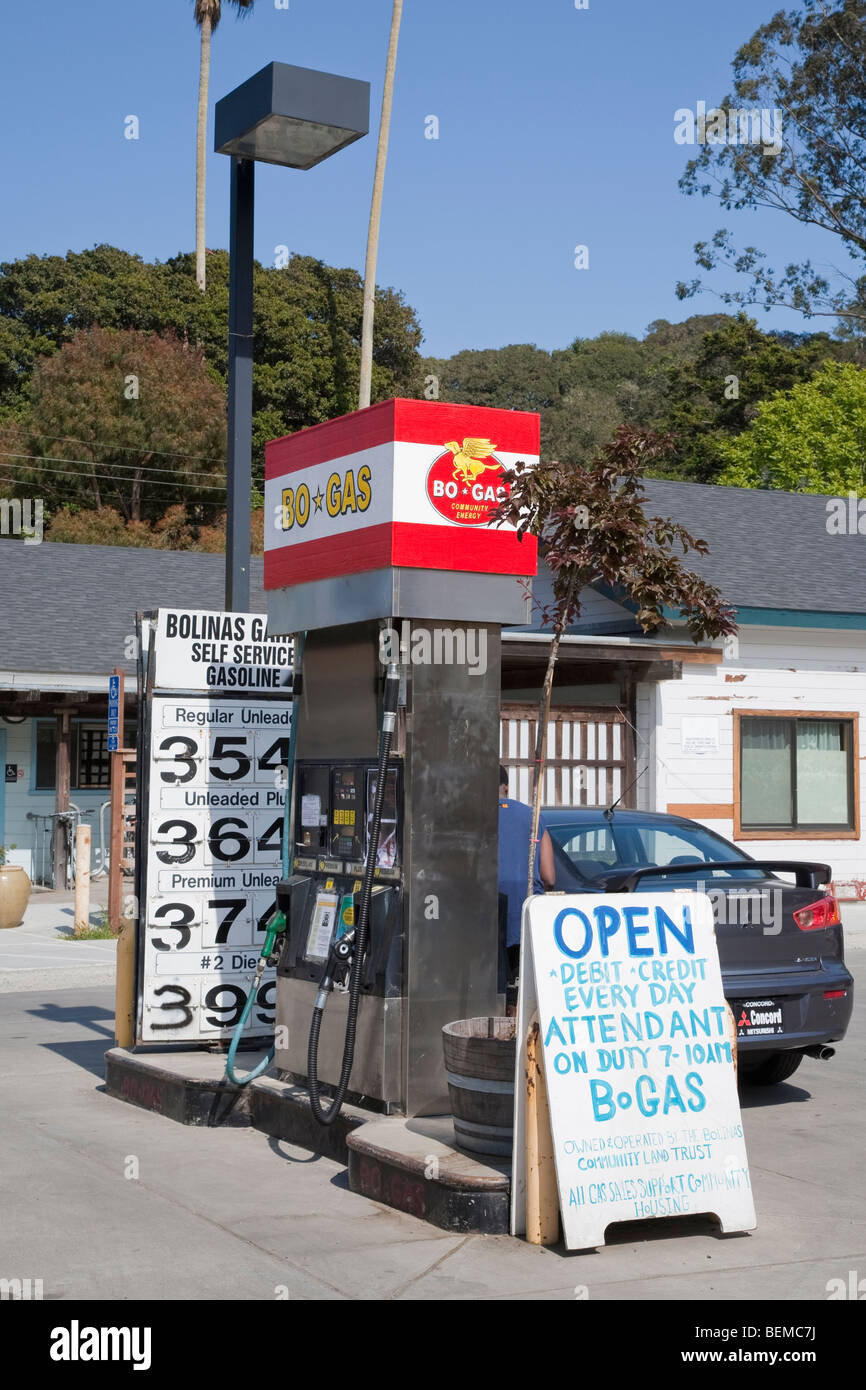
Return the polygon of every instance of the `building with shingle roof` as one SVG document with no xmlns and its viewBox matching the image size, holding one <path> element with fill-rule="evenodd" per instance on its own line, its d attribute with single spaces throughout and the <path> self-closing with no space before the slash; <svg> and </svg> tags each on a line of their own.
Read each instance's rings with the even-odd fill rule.
<svg viewBox="0 0 866 1390">
<path fill-rule="evenodd" d="M 646 636 L 621 593 L 593 589 L 583 592 L 581 617 L 562 640 L 549 733 L 546 800 L 553 804 L 624 804 L 688 815 L 756 853 L 831 859 L 839 877 L 866 893 L 866 871 L 859 834 L 864 775 L 858 737 L 866 700 L 866 524 L 856 500 L 647 480 L 647 514 L 670 516 L 710 546 L 707 556 L 691 555 L 686 562 L 719 588 L 737 612 L 739 635 L 723 643 L 692 644 L 673 613 L 664 631 Z M 6 775 L 0 787 L 0 842 L 19 846 L 9 857 L 32 867 L 33 824 L 26 815 L 53 810 L 58 729 L 68 728 L 74 804 L 96 815 L 107 799 L 108 757 L 105 736 L 109 674 L 118 668 L 126 673 L 128 730 L 135 734 L 135 614 L 163 607 L 220 610 L 224 600 L 224 556 L 186 552 L 0 540 L 0 760 Z M 537 702 L 550 639 L 540 615 L 552 602 L 550 575 L 541 565 L 527 623 L 503 633 L 501 750 L 514 794 L 528 798 Z M 265 612 L 261 559 L 252 559 L 251 609 Z"/>
</svg>

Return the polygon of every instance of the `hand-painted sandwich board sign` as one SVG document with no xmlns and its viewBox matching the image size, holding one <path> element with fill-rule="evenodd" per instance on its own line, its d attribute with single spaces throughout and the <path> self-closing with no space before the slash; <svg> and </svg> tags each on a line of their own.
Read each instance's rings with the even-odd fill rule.
<svg viewBox="0 0 866 1390">
<path fill-rule="evenodd" d="M 562 1222 L 568 1249 L 603 1245 L 608 1224 L 645 1218 L 702 1213 L 716 1214 L 724 1232 L 752 1230 L 756 1223 L 711 906 L 707 895 L 691 892 L 536 896 L 526 901 L 523 914 L 518 1039 L 524 1039 L 534 1013 L 539 1018 Z M 523 1048 L 518 1046 L 515 1086 L 515 1132 L 511 1228 L 516 1235 L 525 1229 L 525 1130 Z"/>
</svg>

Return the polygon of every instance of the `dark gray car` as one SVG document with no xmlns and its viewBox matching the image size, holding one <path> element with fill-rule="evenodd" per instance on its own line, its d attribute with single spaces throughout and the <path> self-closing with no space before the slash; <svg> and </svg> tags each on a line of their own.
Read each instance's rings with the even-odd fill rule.
<svg viewBox="0 0 866 1390">
<path fill-rule="evenodd" d="M 544 822 L 553 842 L 556 871 L 555 891 L 586 892 L 663 891 L 688 888 L 708 893 L 713 903 L 724 990 L 737 1022 L 740 1079 L 753 1084 L 774 1084 L 789 1078 L 805 1055 L 832 1057 L 832 1044 L 844 1036 L 853 1008 L 853 980 L 844 963 L 841 917 L 830 888 L 831 872 L 827 864 L 778 859 L 753 859 L 712 831 L 693 821 L 658 813 L 583 807 L 545 809 Z"/>
</svg>

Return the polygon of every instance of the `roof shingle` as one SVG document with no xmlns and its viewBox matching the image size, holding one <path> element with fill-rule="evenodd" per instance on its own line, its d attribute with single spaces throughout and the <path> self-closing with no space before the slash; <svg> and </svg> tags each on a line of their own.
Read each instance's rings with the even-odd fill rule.
<svg viewBox="0 0 866 1390">
<path fill-rule="evenodd" d="M 215 554 L 53 543 L 30 545 L 11 540 L 0 544 L 0 670 L 99 673 L 121 666 L 132 674 L 135 665 L 123 656 L 126 638 L 134 632 L 135 611 L 169 607 L 221 610 L 224 602 L 225 556 Z M 831 535 L 827 529 L 827 497 L 652 480 L 646 480 L 647 513 L 671 516 L 711 547 L 707 557 L 688 555 L 685 562 L 720 588 L 725 599 L 736 607 L 866 614 L 866 535 Z M 621 619 L 599 603 L 592 605 L 578 629 L 621 633 L 633 627 L 623 610 Z M 251 566 L 251 609 L 260 613 L 266 610 L 262 558 L 253 558 Z M 550 602 L 550 577 L 545 568 L 533 585 L 536 604 Z"/>
</svg>

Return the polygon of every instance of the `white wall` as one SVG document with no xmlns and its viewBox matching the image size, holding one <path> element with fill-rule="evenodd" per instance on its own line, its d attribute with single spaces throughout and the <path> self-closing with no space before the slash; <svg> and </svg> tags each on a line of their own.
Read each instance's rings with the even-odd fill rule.
<svg viewBox="0 0 866 1390">
<path fill-rule="evenodd" d="M 55 792 L 35 792 L 30 789 L 35 779 L 33 763 L 34 738 L 33 719 L 20 724 L 0 723 L 6 736 L 5 764 L 16 764 L 23 774 L 14 784 L 4 783 L 0 789 L 0 795 L 5 795 L 5 821 L 2 838 L 5 846 L 16 845 L 8 854 L 9 863 L 21 865 L 32 876 L 37 823 L 27 819 L 27 811 L 44 816 L 56 810 Z M 95 812 L 84 820 L 92 829 L 92 872 L 102 869 L 99 829 L 99 808 L 110 796 L 106 788 L 93 791 L 71 791 L 70 801 L 82 809 Z M 107 811 L 103 817 L 106 852 L 108 847 L 109 817 Z"/>
<path fill-rule="evenodd" d="M 638 778 L 635 790 L 635 806 L 641 810 L 657 810 L 659 796 L 659 767 L 656 755 L 657 740 L 656 731 L 660 698 L 660 686 L 654 683 L 638 683 L 635 692 L 636 722 L 635 727 L 635 774 Z"/>
<path fill-rule="evenodd" d="M 656 762 L 652 801 L 637 803 L 645 808 L 666 811 L 671 804 L 732 803 L 734 798 L 733 711 L 770 710 L 857 712 L 860 716 L 860 761 L 855 773 L 859 781 L 861 808 L 866 817 L 866 733 L 861 722 L 866 710 L 866 631 L 743 627 L 739 630 L 737 655 L 727 656 L 721 666 L 684 665 L 682 680 L 657 683 L 658 711 L 654 750 L 652 746 L 651 686 L 638 688 L 638 766 L 642 755 Z M 866 883 L 866 850 L 861 839 L 821 839 L 744 840 L 739 842 L 753 856 L 799 857 L 831 863 L 836 883 Z M 719 752 L 697 755 L 682 752 L 682 720 L 689 715 L 712 717 L 718 721 Z M 703 818 L 695 813 L 694 817 L 733 841 L 733 819 Z M 842 896 L 855 897 L 857 888 L 842 889 Z"/>
</svg>

